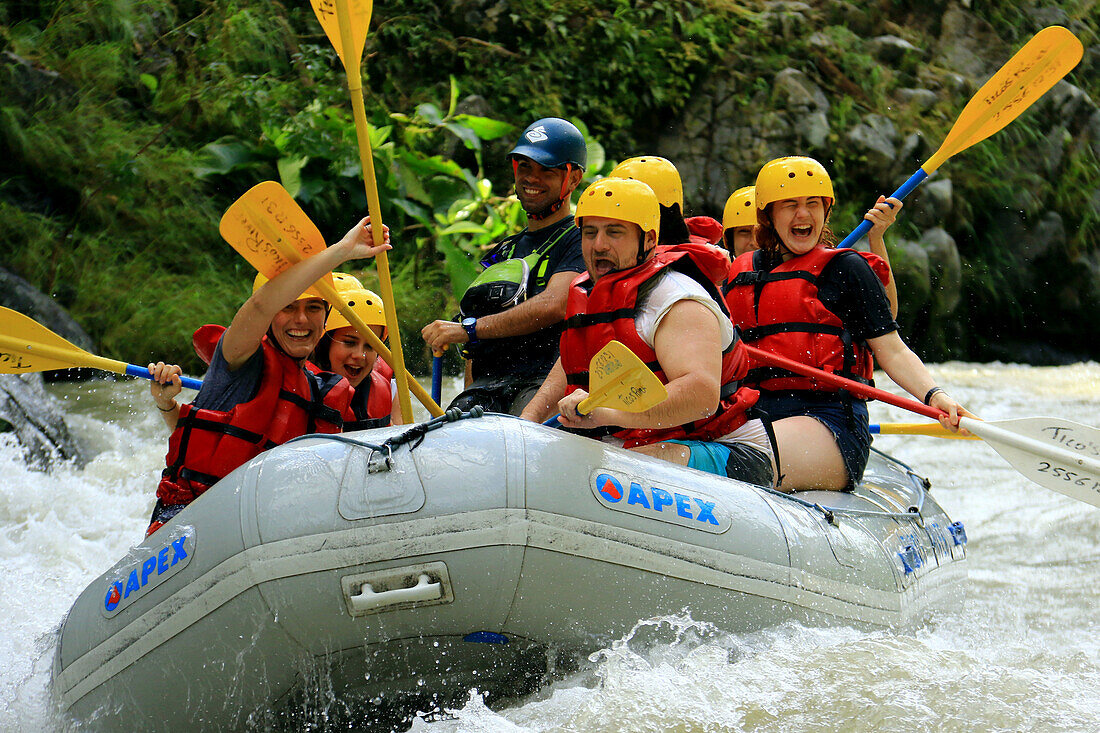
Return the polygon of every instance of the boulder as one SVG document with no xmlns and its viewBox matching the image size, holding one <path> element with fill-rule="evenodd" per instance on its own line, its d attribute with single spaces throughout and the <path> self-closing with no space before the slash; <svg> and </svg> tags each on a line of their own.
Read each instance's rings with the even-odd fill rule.
<svg viewBox="0 0 1100 733">
<path fill-rule="evenodd" d="M 777 107 L 799 114 L 807 114 L 817 112 L 827 112 L 829 108 L 828 99 L 822 90 L 802 71 L 792 68 L 786 68 L 776 74 L 773 84 L 773 99 Z"/>
<path fill-rule="evenodd" d="M 932 317 L 947 316 L 954 312 L 962 299 L 962 263 L 955 240 L 947 231 L 940 227 L 934 227 L 923 232 L 919 244 L 927 254 L 930 280 L 930 309 Z"/>
<path fill-rule="evenodd" d="M 926 182 L 916 189 L 913 195 L 906 214 L 916 224 L 921 227 L 935 227 L 941 225 L 947 221 L 953 207 L 953 185 L 950 178 L 937 178 Z"/>
<path fill-rule="evenodd" d="M 898 132 L 892 121 L 888 117 L 872 113 L 864 116 L 861 122 L 847 132 L 846 139 L 860 155 L 864 156 L 869 166 L 876 172 L 884 173 L 890 170 L 897 157 Z"/>
<path fill-rule="evenodd" d="M 899 296 L 900 305 L 899 317 L 911 323 L 917 311 L 929 303 L 932 291 L 930 263 L 928 251 L 918 243 L 901 238 L 893 239 L 887 238 L 891 269 Z"/>
<path fill-rule="evenodd" d="M 813 21 L 814 12 L 812 7 L 806 3 L 788 0 L 775 0 L 764 3 L 764 7 L 757 17 L 769 34 L 783 38 L 788 38 L 801 33 L 807 28 L 816 25 Z"/>
<path fill-rule="evenodd" d="M 918 112 L 924 112 L 932 108 L 940 97 L 932 90 L 920 88 L 902 88 L 895 91 L 895 96 L 899 104 Z"/>
<path fill-rule="evenodd" d="M 875 58 L 890 66 L 902 66 L 908 63 L 913 63 L 922 56 L 921 50 L 904 39 L 893 35 L 881 35 L 870 40 L 870 47 Z"/>
<path fill-rule="evenodd" d="M 5 106 L 33 108 L 47 100 L 58 99 L 76 99 L 78 90 L 54 70 L 46 68 L 4 49 L 0 54 L 0 90 L 3 94 Z"/>
<path fill-rule="evenodd" d="M 951 3 L 941 18 L 940 33 L 933 55 L 939 65 L 953 70 L 971 79 L 985 80 L 1000 64 L 996 59 L 1008 59 L 1011 54 L 990 24 L 962 6 Z"/>
<path fill-rule="evenodd" d="M 1098 110 L 1091 115 L 1086 128 L 1090 146 L 1095 156 L 1100 157 L 1100 110 Z"/>
<path fill-rule="evenodd" d="M 28 464 L 44 471 L 62 461 L 73 461 L 80 467 L 87 463 L 86 452 L 70 432 L 64 418 L 64 413 L 57 401 L 45 391 L 41 374 L 8 375 L 4 374 L 0 376 L 0 432 L 13 432 L 22 448 Z"/>
<path fill-rule="evenodd" d="M 671 126 L 658 138 L 656 152 L 674 162 L 681 173 L 687 209 L 697 214 L 720 215 L 726 199 L 735 188 L 752 184 L 761 165 L 770 159 L 793 154 L 820 155 L 828 146 L 830 131 L 827 115 L 829 104 L 824 91 L 804 72 L 791 68 L 780 71 L 769 83 L 765 91 L 759 91 L 750 99 L 746 99 L 744 71 L 735 66 L 718 69 L 703 83 L 697 96 L 701 103 L 688 106 L 678 123 Z"/>
<path fill-rule="evenodd" d="M 1097 104 L 1085 91 L 1063 79 L 1057 83 L 1036 102 L 1036 111 L 1055 120 L 1065 123 L 1074 122 L 1078 116 L 1085 118 L 1097 111 Z"/>
<path fill-rule="evenodd" d="M 1028 228 L 1023 235 L 1018 246 L 1018 253 L 1023 262 L 1029 265 L 1053 251 L 1059 250 L 1065 247 L 1067 238 L 1064 222 L 1061 215 L 1055 211 L 1047 211 L 1034 226 Z"/>
<path fill-rule="evenodd" d="M 22 313 L 77 346 L 89 351 L 95 351 L 95 343 L 77 322 L 69 315 L 67 311 L 46 295 L 42 293 L 24 279 L 0 267 L 0 305 Z"/>
</svg>

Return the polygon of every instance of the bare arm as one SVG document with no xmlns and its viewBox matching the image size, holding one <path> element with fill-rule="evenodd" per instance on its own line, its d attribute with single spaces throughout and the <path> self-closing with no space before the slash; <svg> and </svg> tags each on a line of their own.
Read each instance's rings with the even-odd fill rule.
<svg viewBox="0 0 1100 733">
<path fill-rule="evenodd" d="M 521 418 L 542 423 L 557 412 L 557 405 L 564 395 L 567 384 L 565 373 L 559 357 L 536 394 L 521 413 Z"/>
<path fill-rule="evenodd" d="M 878 200 L 873 208 L 867 212 L 864 218 L 872 223 L 872 227 L 868 234 L 869 250 L 883 259 L 889 268 L 890 262 L 884 238 L 885 231 L 894 223 L 898 212 L 903 204 L 898 198 L 879 196 Z M 891 267 L 888 281 L 885 286 L 886 294 L 890 304 L 891 317 L 896 319 L 898 311 L 898 299 L 895 280 Z"/>
<path fill-rule="evenodd" d="M 667 379 L 668 399 L 644 412 L 632 413 L 610 408 L 598 408 L 588 415 L 578 418 L 575 406 L 588 395 L 580 389 L 559 402 L 563 423 L 569 427 L 588 428 L 606 425 L 646 429 L 670 427 L 709 417 L 716 411 L 719 402 L 721 382 L 721 331 L 715 314 L 701 303 L 691 300 L 683 300 L 676 303 L 661 320 L 654 338 L 654 349 Z"/>
<path fill-rule="evenodd" d="M 254 293 L 240 308 L 222 337 L 222 355 L 231 371 L 239 368 L 255 353 L 274 316 L 283 308 L 293 301 L 311 285 L 340 264 L 352 259 L 372 257 L 379 252 L 390 248 L 387 227 L 384 245 L 374 247 L 368 216 L 355 225 L 339 242 L 285 270 Z"/>
<path fill-rule="evenodd" d="M 869 339 L 868 343 L 874 353 L 876 359 L 892 380 L 921 402 L 931 389 L 938 386 L 927 368 L 916 354 L 905 345 L 897 331 L 893 331 L 885 335 Z M 931 405 L 948 414 L 939 421 L 951 430 L 957 430 L 959 416 L 975 417 L 942 390 L 933 395 Z"/>
<path fill-rule="evenodd" d="M 513 307 L 499 313 L 478 318 L 476 329 L 478 339 L 504 338 L 529 334 L 560 322 L 565 318 L 567 294 L 571 283 L 579 273 L 569 272 L 558 272 L 550 278 L 544 291 Z M 434 350 L 442 350 L 444 346 L 454 343 L 464 343 L 468 341 L 468 335 L 463 327 L 458 323 L 438 319 L 422 328 L 422 335 L 426 343 Z"/>
</svg>

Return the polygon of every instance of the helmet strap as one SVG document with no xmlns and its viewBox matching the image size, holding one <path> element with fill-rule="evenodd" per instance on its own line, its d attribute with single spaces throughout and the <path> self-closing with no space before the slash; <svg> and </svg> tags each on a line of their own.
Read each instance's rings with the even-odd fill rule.
<svg viewBox="0 0 1100 733">
<path fill-rule="evenodd" d="M 645 263 L 648 259 L 654 248 L 647 250 L 645 247 L 646 231 L 642 230 L 639 237 L 637 260 L 635 266 L 639 266 Z"/>
</svg>

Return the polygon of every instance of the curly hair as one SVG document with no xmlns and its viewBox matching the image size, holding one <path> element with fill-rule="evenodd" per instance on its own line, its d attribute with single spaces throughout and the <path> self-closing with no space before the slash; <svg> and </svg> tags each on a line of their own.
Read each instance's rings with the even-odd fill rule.
<svg viewBox="0 0 1100 733">
<path fill-rule="evenodd" d="M 771 209 L 773 205 L 769 203 L 764 209 L 757 211 L 757 223 L 754 228 L 754 236 L 759 248 L 772 255 L 777 253 L 782 242 L 775 229 L 771 217 Z M 827 248 L 834 248 L 838 242 L 837 238 L 828 225 L 829 216 L 832 209 L 831 204 L 826 212 L 824 226 L 819 241 Z"/>
</svg>

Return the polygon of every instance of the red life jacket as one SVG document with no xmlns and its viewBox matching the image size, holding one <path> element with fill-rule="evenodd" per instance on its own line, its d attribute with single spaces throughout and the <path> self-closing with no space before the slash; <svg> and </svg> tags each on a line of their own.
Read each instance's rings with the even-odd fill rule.
<svg viewBox="0 0 1100 733">
<path fill-rule="evenodd" d="M 332 373 L 308 374 L 297 362 L 276 349 L 265 337 L 261 342 L 263 369 L 256 397 L 227 411 L 194 408 L 191 404 L 182 404 L 177 426 L 170 437 L 165 469 L 156 494 L 166 504 L 188 504 L 230 472 L 265 450 L 307 433 L 339 433 L 345 419 L 355 419 L 350 407 L 352 391 L 347 380 Z"/>
<path fill-rule="evenodd" d="M 389 426 L 391 422 L 392 405 L 391 378 L 387 373 L 392 375 L 392 371 L 382 359 L 378 358 L 372 370 L 356 389 L 351 404 L 356 420 L 344 423 L 344 432 Z"/>
<path fill-rule="evenodd" d="M 702 216 L 684 218 L 684 220 L 691 237 L 691 241 L 697 243 L 703 243 L 715 245 L 721 242 L 723 233 L 722 224 L 711 217 Z"/>
<path fill-rule="evenodd" d="M 351 408 L 357 419 L 344 422 L 343 431 L 361 430 L 391 425 L 392 401 L 390 397 L 390 381 L 393 377 L 394 371 L 380 356 L 375 362 L 374 368 L 368 376 L 372 383 L 362 382 L 351 401 Z M 225 330 L 224 326 L 213 324 L 205 324 L 193 333 L 193 346 L 197 355 L 208 365 L 211 361 L 217 344 Z M 305 365 L 313 374 L 321 374 L 323 370 L 308 360 Z M 384 381 L 385 387 L 374 388 Z"/>
<path fill-rule="evenodd" d="M 377 372 L 383 376 L 388 380 L 393 379 L 395 375 L 394 369 L 380 356 L 376 359 L 373 371 Z"/>
<path fill-rule="evenodd" d="M 804 254 L 790 259 L 770 270 L 762 270 L 764 253 L 758 251 L 743 254 L 731 263 L 729 283 L 724 290 L 733 321 L 740 329 L 744 342 L 763 350 L 867 384 L 873 384 L 873 353 L 865 342 L 855 342 L 838 316 L 824 306 L 818 295 L 817 279 L 834 257 L 850 252 L 855 256 L 862 255 L 884 285 L 890 279 L 889 267 L 883 259 L 870 253 L 819 246 Z M 788 390 L 841 391 L 836 387 L 752 360 L 746 382 L 765 390 Z"/>
<path fill-rule="evenodd" d="M 654 351 L 638 334 L 634 319 L 638 312 L 639 292 L 666 268 L 682 271 L 700 283 L 724 310 L 724 303 L 714 283 L 728 267 L 727 260 L 710 245 L 689 244 L 657 246 L 655 255 L 640 266 L 606 275 L 594 284 L 586 272 L 575 279 L 568 294 L 565 327 L 560 343 L 561 363 L 567 378 L 566 394 L 589 385 L 588 367 L 591 359 L 613 339 L 618 340 L 639 356 L 663 383 L 668 382 Z M 746 422 L 745 411 L 757 401 L 758 393 L 740 384 L 747 371 L 747 356 L 743 345 L 736 336 L 722 356 L 721 397 L 717 411 L 710 417 L 684 425 L 653 429 L 627 429 L 614 432 L 630 447 L 674 439 L 712 440 L 731 433 Z"/>
</svg>

